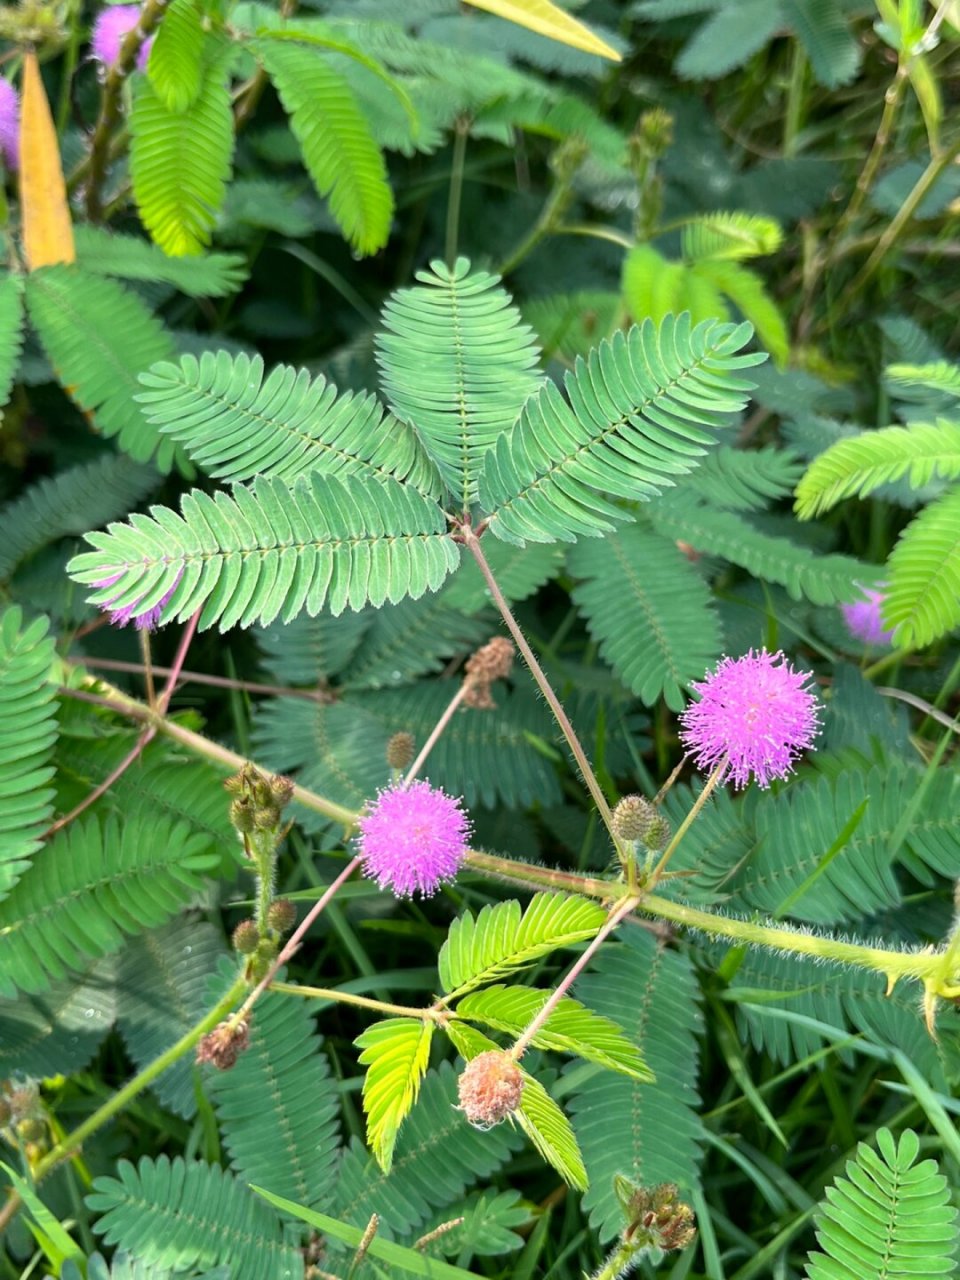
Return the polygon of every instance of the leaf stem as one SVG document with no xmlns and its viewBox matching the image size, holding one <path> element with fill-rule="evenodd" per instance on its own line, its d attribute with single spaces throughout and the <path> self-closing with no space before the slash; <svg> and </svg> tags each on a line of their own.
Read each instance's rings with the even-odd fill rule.
<svg viewBox="0 0 960 1280">
<path fill-rule="evenodd" d="M 628 915 L 638 906 L 640 898 L 628 895 L 622 898 L 613 909 L 594 937 L 515 1042 L 510 1051 L 510 1056 L 519 1061 L 559 1004 L 567 991 L 589 962 L 604 941 L 622 921 Z"/>
<path fill-rule="evenodd" d="M 588 758 L 565 711 L 520 628 L 504 596 L 482 551 L 479 540 L 468 526 L 463 531 L 465 544 L 475 559 L 503 618 L 552 712 L 570 748 L 600 816 L 616 845 L 611 811 Z"/>
<path fill-rule="evenodd" d="M 440 717 L 403 780 L 402 786 L 406 789 L 416 777 L 425 762 L 431 751 L 462 702 L 468 689 L 468 683 L 464 681 Z"/>
<path fill-rule="evenodd" d="M 709 776 L 702 789 L 651 873 L 648 883 L 651 888 L 655 887 L 661 878 L 671 857 L 681 842 L 685 834 L 702 810 L 713 791 L 721 781 L 727 765 L 726 755 Z"/>
<path fill-rule="evenodd" d="M 418 1008 L 393 1004 L 335 989 L 330 989 L 283 982 L 275 982 L 270 985 L 270 992 L 326 1001 L 333 1003 L 343 1003 L 385 1014 L 418 1019 L 422 1021 L 444 1021 L 450 1016 L 447 1012 L 433 1008 Z"/>
</svg>

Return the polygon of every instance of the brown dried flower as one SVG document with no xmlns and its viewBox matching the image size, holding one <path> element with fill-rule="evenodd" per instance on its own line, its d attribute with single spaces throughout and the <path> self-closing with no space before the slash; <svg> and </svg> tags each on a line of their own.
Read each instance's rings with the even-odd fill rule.
<svg viewBox="0 0 960 1280">
<path fill-rule="evenodd" d="M 233 1024 L 227 1019 L 199 1041 L 196 1057 L 198 1063 L 208 1063 L 220 1070 L 226 1070 L 234 1066 L 239 1056 L 249 1045 L 249 1021 L 245 1019 Z"/>
<path fill-rule="evenodd" d="M 493 682 L 507 677 L 511 673 L 515 650 L 513 643 L 505 637 L 499 636 L 494 638 L 471 655 L 465 665 L 465 704 L 478 709 L 491 709 L 496 706 L 489 691 Z"/>
<path fill-rule="evenodd" d="M 389 767 L 396 770 L 405 770 L 413 763 L 415 750 L 415 739 L 411 733 L 404 731 L 399 731 L 391 736 L 387 743 L 386 750 L 386 760 Z"/>
<path fill-rule="evenodd" d="M 460 1107 L 469 1123 L 480 1129 L 487 1129 L 498 1124 L 515 1111 L 520 1103 L 524 1084 L 523 1075 L 515 1060 L 507 1052 L 492 1050 L 480 1054 L 468 1062 L 458 1081 Z"/>
</svg>

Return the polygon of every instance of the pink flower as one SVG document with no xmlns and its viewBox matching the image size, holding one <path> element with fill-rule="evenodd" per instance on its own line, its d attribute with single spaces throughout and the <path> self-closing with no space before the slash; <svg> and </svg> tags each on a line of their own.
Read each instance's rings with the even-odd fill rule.
<svg viewBox="0 0 960 1280">
<path fill-rule="evenodd" d="M 154 631 L 157 627 L 164 608 L 173 595 L 182 574 L 178 572 L 177 577 L 172 586 L 155 605 L 145 610 L 141 610 L 137 601 L 128 604 L 116 609 L 111 608 L 113 601 L 109 600 L 100 604 L 101 610 L 109 613 L 109 620 L 112 625 L 123 627 L 133 622 L 137 630 Z M 111 586 L 122 577 L 122 572 L 118 572 L 93 584 L 95 588 L 103 588 Z"/>
<path fill-rule="evenodd" d="M 461 808 L 461 800 L 447 795 L 442 789 L 432 787 L 428 782 L 418 780 L 405 787 L 399 785 L 382 789 L 370 810 L 359 821 L 359 849 L 364 873 L 382 888 L 390 888 L 397 897 L 411 896 L 417 890 L 424 896 L 431 896 L 441 883 L 454 878 L 464 857 L 471 832 L 469 818 Z"/>
<path fill-rule="evenodd" d="M 886 628 L 882 620 L 881 609 L 886 596 L 883 592 L 860 586 L 856 584 L 865 599 L 846 604 L 841 604 L 840 608 L 848 629 L 853 637 L 869 645 L 888 645 L 892 640 L 895 630 Z"/>
<path fill-rule="evenodd" d="M 19 99 L 16 89 L 8 80 L 0 77 L 0 159 L 5 167 L 12 172 L 18 170 L 19 158 Z"/>
<path fill-rule="evenodd" d="M 95 22 L 91 36 L 91 55 L 106 68 L 110 68 L 118 59 L 122 45 L 127 35 L 137 24 L 141 11 L 138 5 L 112 5 L 101 11 Z M 152 36 L 144 42 L 139 51 L 136 64 L 139 71 L 145 70 L 153 40 Z"/>
<path fill-rule="evenodd" d="M 819 704 L 814 694 L 806 687 L 810 674 L 792 669 L 782 652 L 751 651 L 740 659 L 723 658 L 714 672 L 692 686 L 701 696 L 681 714 L 681 740 L 700 770 L 711 771 L 726 760 L 724 776 L 732 779 L 736 787 L 745 787 L 752 773 L 764 789 L 774 777 L 784 777 L 792 770 L 795 759 L 803 749 L 811 747 L 819 729 Z"/>
</svg>

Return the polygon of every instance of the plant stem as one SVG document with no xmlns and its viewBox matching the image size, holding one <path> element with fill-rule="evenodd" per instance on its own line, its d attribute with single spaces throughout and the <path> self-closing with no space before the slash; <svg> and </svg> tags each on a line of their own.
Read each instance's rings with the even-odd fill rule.
<svg viewBox="0 0 960 1280">
<path fill-rule="evenodd" d="M 197 610 L 191 617 L 184 628 L 166 683 L 157 703 L 157 711 L 164 716 L 168 711 L 170 702 L 181 674 L 184 663 L 198 625 L 201 611 Z"/>
<path fill-rule="evenodd" d="M 627 896 L 619 901 L 597 933 L 516 1041 L 510 1051 L 510 1055 L 518 1062 L 556 1008 L 567 991 L 608 936 L 639 903 L 639 897 Z"/>
<path fill-rule="evenodd" d="M 476 561 L 506 624 L 567 741 L 600 816 L 616 845 L 611 812 L 595 774 L 572 725 L 518 624 L 486 560 L 477 536 L 467 527 L 464 531 L 465 543 Z"/>
<path fill-rule="evenodd" d="M 406 789 L 416 777 L 437 741 L 463 700 L 468 689 L 468 683 L 464 681 L 442 714 L 403 780 L 402 786 Z"/>
<path fill-rule="evenodd" d="M 322 690 L 299 689 L 234 679 L 183 669 L 178 673 L 183 683 L 194 683 L 229 689 L 236 689 L 246 692 L 268 696 L 296 698 L 324 703 L 330 703 L 330 694 Z M 109 670 L 139 675 L 145 675 L 143 664 L 124 660 L 84 656 L 79 661 L 84 668 Z M 170 675 L 172 668 L 154 665 L 152 669 L 156 675 Z"/>
<path fill-rule="evenodd" d="M 282 982 L 275 982 L 270 985 L 271 992 L 327 1001 L 331 1003 L 344 1003 L 390 1015 L 433 1021 L 443 1021 L 449 1014 L 434 1008 L 418 1008 L 393 1004 L 339 990 L 293 984 Z"/>
<path fill-rule="evenodd" d="M 804 91 L 806 78 L 807 60 L 804 48 L 800 40 L 795 38 L 792 53 L 791 71 L 787 95 L 784 130 L 783 150 L 785 158 L 795 156 L 798 150 L 797 142 L 802 124 Z"/>
<path fill-rule="evenodd" d="M 316 920 L 344 883 L 361 864 L 361 858 L 354 857 L 328 887 L 307 914 L 276 957 L 267 972 L 248 996 L 241 1007 L 234 1016 L 233 1020 L 235 1024 L 246 1018 L 257 1000 L 266 988 L 270 986 L 277 972 L 297 951 L 300 943 L 312 924 Z"/>
<path fill-rule="evenodd" d="M 445 251 L 445 259 L 448 266 L 453 267 L 457 253 L 461 202 L 464 176 L 466 147 L 469 130 L 469 121 L 463 117 L 458 117 L 455 125 L 446 224 Z"/>
<path fill-rule="evenodd" d="M 652 872 L 648 882 L 652 889 L 659 881 L 670 859 L 689 828 L 701 811 L 715 788 L 720 782 L 727 765 L 727 760 L 725 756 L 709 776 L 696 800 L 684 818 L 680 826 L 670 841 Z"/>
<path fill-rule="evenodd" d="M 877 132 L 866 161 L 856 183 L 854 193 L 834 229 L 832 249 L 826 255 L 828 262 L 836 257 L 843 234 L 856 217 L 871 189 L 882 158 L 891 136 L 895 119 L 903 99 L 908 79 L 907 63 L 901 59 L 893 80 L 887 89 L 884 98 L 884 106 Z"/>
</svg>

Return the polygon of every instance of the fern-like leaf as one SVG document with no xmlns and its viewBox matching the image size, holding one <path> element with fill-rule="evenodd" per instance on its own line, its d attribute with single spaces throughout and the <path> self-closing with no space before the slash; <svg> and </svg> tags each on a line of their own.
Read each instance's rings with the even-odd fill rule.
<svg viewBox="0 0 960 1280">
<path fill-rule="evenodd" d="M 644 1186 L 670 1180 L 689 1190 L 698 1186 L 699 1145 L 703 1131 L 697 1111 L 697 1034 L 700 1024 L 696 981 L 690 959 L 638 929 L 622 931 L 622 940 L 601 949 L 590 971 L 578 981 L 578 991 L 587 1007 L 618 1022 L 656 1075 L 656 1083 L 645 1083 L 604 1072 L 584 1081 L 572 1095 L 570 1107 L 591 1185 L 583 1203 L 594 1226 L 606 1240 L 623 1230 L 622 1212 L 614 1191 L 614 1176 L 619 1173 Z M 610 1124 L 611 1115 L 621 1118 L 619 1124 Z"/>
<path fill-rule="evenodd" d="M 175 353 L 172 338 L 138 298 L 113 280 L 93 276 L 74 265 L 59 265 L 33 272 L 27 277 L 26 294 L 28 313 L 61 383 L 82 410 L 93 415 L 94 424 L 106 437 L 117 436 L 120 447 L 137 461 L 145 462 L 154 457 L 158 467 L 168 471 L 174 455 L 173 442 L 163 441 L 146 423 L 133 398 L 140 390 L 136 375 L 157 361 L 171 359 Z M 169 170 L 164 170 L 164 182 L 169 185 Z"/>
<path fill-rule="evenodd" d="M 770 254 L 778 251 L 783 239 L 783 229 L 777 221 L 765 216 L 736 212 L 721 212 L 698 216 L 686 222 L 682 229 L 683 258 L 692 263 L 707 259 L 737 261 Z"/>
<path fill-rule="evenodd" d="M 74 228 L 78 264 L 90 274 L 116 277 L 124 280 L 171 284 L 190 297 L 221 297 L 237 292 L 242 286 L 247 275 L 246 258 L 239 254 L 215 253 L 190 255 L 187 259 L 170 257 L 158 246 L 141 237 L 116 233 L 91 224 L 80 224 Z"/>
<path fill-rule="evenodd" d="M 924 364 L 895 363 L 885 369 L 885 378 L 895 386 L 923 388 L 953 398 L 960 398 L 960 365 L 952 364 L 945 361 L 938 361 Z"/>
<path fill-rule="evenodd" d="M 331 213 L 354 248 L 365 254 L 375 253 L 387 243 L 393 211 L 393 196 L 387 180 L 385 163 L 347 81 L 319 51 L 292 43 L 264 39 L 256 42 L 254 48 L 275 85 L 303 154 L 304 162 L 319 193 L 329 199 Z"/>
<path fill-rule="evenodd" d="M 468 1188 L 496 1173 L 523 1141 L 507 1124 L 484 1133 L 470 1126 L 456 1106 L 458 1099 L 457 1076 L 450 1062 L 444 1062 L 438 1070 L 426 1073 L 418 1102 L 400 1132 L 390 1176 L 385 1175 L 360 1142 L 355 1139 L 341 1161 L 337 1183 L 338 1213 L 344 1220 L 366 1228 L 372 1213 L 377 1212 L 387 1230 L 406 1237 L 423 1224 L 434 1209 L 441 1209 L 461 1199 Z"/>
<path fill-rule="evenodd" d="M 705 457 L 700 465 L 685 482 L 685 490 L 696 493 L 711 505 L 722 509 L 745 512 L 762 510 L 773 502 L 791 495 L 803 471 L 803 464 L 793 452 L 771 446 L 748 451 L 722 445 Z"/>
<path fill-rule="evenodd" d="M 191 458 L 211 476 L 232 483 L 249 481 L 262 474 L 289 482 L 310 471 L 331 475 L 356 475 L 367 481 L 393 475 L 431 496 L 439 496 L 440 488 L 434 467 L 411 429 L 389 416 L 374 395 L 341 394 L 321 375 L 312 380 L 306 371 L 279 365 L 265 378 L 261 356 L 231 355 L 224 350 L 182 357 L 179 364 L 158 364 L 140 377 L 145 389 L 138 397 L 150 422 L 183 445 Z"/>
<path fill-rule="evenodd" d="M 92 1211 L 102 1215 L 94 1226 L 109 1245 L 119 1245 L 152 1267 L 188 1268 L 228 1263 L 232 1280 L 300 1280 L 303 1274 L 303 1257 L 294 1246 L 283 1242 L 280 1217 L 219 1166 L 162 1155 L 156 1160 L 144 1156 L 136 1168 L 125 1159 L 118 1164 L 116 1177 L 97 1177 L 85 1202 Z"/>
<path fill-rule="evenodd" d="M 957 1244 L 956 1210 L 950 1204 L 950 1186 L 933 1160 L 918 1161 L 920 1142 L 913 1130 L 905 1130 L 897 1143 L 889 1129 L 883 1128 L 876 1133 L 878 1152 L 864 1142 L 858 1145 L 856 1159 L 846 1163 L 846 1177 L 840 1176 L 826 1190 L 815 1221 L 816 1235 L 823 1251 L 809 1254 L 804 1280 L 894 1280 L 906 1276 L 929 1277 L 954 1274 Z"/>
<path fill-rule="evenodd" d="M 0 908 L 0 936 L 4 937 L 0 960 L 0 992 L 9 993 L 15 986 L 27 991 L 42 991 L 70 970 L 82 968 L 90 957 L 104 956 L 120 948 L 125 936 L 161 925 L 201 889 L 205 874 L 219 861 L 207 838 L 190 832 L 186 825 L 138 816 L 120 821 L 110 816 L 102 824 L 94 817 L 72 823 L 46 844 Z"/>
<path fill-rule="evenodd" d="M 396 1141 L 401 1124 L 416 1102 L 422 1080 L 427 1068 L 434 1023 L 406 1018 L 392 1018 L 379 1021 L 357 1037 L 355 1044 L 363 1050 L 358 1061 L 367 1068 L 363 1088 L 363 1101 L 367 1119 L 367 1140 L 384 1174 L 390 1173 Z"/>
<path fill-rule="evenodd" d="M 342 675 L 342 685 L 347 688 L 368 689 L 410 683 L 425 674 L 441 670 L 447 660 L 458 653 L 470 653 L 490 637 L 490 624 L 467 616 L 445 604 L 445 592 L 416 601 L 403 601 L 391 609 L 379 611 L 375 616 L 351 662 Z"/>
<path fill-rule="evenodd" d="M 682 51 L 675 65 L 676 73 L 685 79 L 717 79 L 742 66 L 779 31 L 783 23 L 783 12 L 780 4 L 774 0 L 739 0 L 734 6 L 714 1 L 708 5 L 698 3 L 697 10 L 708 8 L 716 11 L 697 31 Z M 650 12 L 651 5 L 646 5 L 643 12 Z M 671 8 L 676 9 L 676 2 L 672 0 Z"/>
<path fill-rule="evenodd" d="M 212 1000 L 209 988 L 218 963 L 225 953 L 219 931 L 208 923 L 188 918 L 181 918 L 129 940 L 117 960 L 117 1023 L 129 1054 L 141 1070 L 187 1033 L 228 988 L 230 977 L 222 979 Z M 197 1111 L 194 1063 L 189 1054 L 182 1057 L 153 1081 L 151 1087 L 164 1106 L 189 1120 Z"/>
<path fill-rule="evenodd" d="M 770 354 L 778 365 L 783 366 L 789 357 L 790 346 L 787 325 L 782 312 L 759 275 L 736 262 L 710 259 L 697 263 L 690 272 L 709 282 L 711 286 L 733 302 L 745 319 L 753 325 L 759 342 Z"/>
<path fill-rule="evenodd" d="M 476 917 L 467 911 L 451 924 L 448 936 L 439 953 L 438 964 L 442 989 L 453 998 L 458 998 L 480 986 L 516 972 L 556 949 L 590 939 L 603 924 L 607 914 L 601 906 L 588 900 L 560 894 L 540 893 L 533 897 L 525 910 L 514 900 L 484 907 Z"/>
<path fill-rule="evenodd" d="M 54 774 L 52 756 L 57 737 L 57 685 L 53 670 L 55 658 L 55 638 L 48 634 L 47 618 L 39 618 L 24 627 L 21 609 L 13 605 L 0 613 L 0 901 L 6 898 L 28 868 L 32 857 L 41 846 L 41 839 L 52 814 L 54 792 L 50 784 Z"/>
<path fill-rule="evenodd" d="M 683 553 L 671 542 L 640 526 L 630 526 L 601 541 L 581 542 L 569 552 L 570 573 L 584 580 L 572 594 L 603 654 L 625 685 L 650 707 L 663 695 L 669 708 L 678 711 L 686 704 L 684 690 L 721 656 L 721 635 L 709 588 Z"/>
<path fill-rule="evenodd" d="M 864 432 L 851 438 L 840 440 L 815 459 L 798 484 L 796 492 L 796 510 L 802 520 L 821 514 L 849 496 L 865 497 L 881 485 L 907 476 L 912 487 L 926 485 L 936 478 L 949 479 L 960 477 L 960 422 L 940 420 L 935 424 L 913 423 L 908 427 L 893 426 Z"/>
<path fill-rule="evenodd" d="M 803 46 L 817 82 L 827 88 L 832 89 L 849 83 L 855 78 L 862 59 L 862 48 L 859 41 L 849 28 L 849 20 L 841 0 L 782 0 L 786 20 L 792 26 Z"/>
<path fill-rule="evenodd" d="M 289 487 L 280 481 L 262 478 L 251 488 L 237 486 L 231 496 L 194 491 L 182 498 L 181 515 L 153 506 L 151 518 L 136 516 L 126 525 L 110 525 L 108 532 L 88 534 L 87 541 L 97 549 L 73 558 L 68 569 L 76 580 L 94 588 L 92 603 L 119 606 L 135 602 L 138 611 L 152 607 L 172 590 L 163 621 L 188 617 L 203 605 L 202 628 L 219 621 L 221 631 L 237 623 L 270 622 L 282 612 L 288 620 L 304 609 L 312 616 L 326 605 L 334 614 L 369 603 L 377 605 L 436 589 L 459 561 L 459 550 L 447 534 L 442 509 L 409 487 L 388 479 L 371 487 L 350 476 L 342 480 L 314 474 Z"/>
<path fill-rule="evenodd" d="M 385 332 L 378 336 L 377 353 L 384 389 L 395 412 L 416 429 L 439 466 L 443 479 L 459 505 L 468 506 L 476 499 L 478 478 L 484 458 L 499 437 L 514 423 L 523 404 L 542 382 L 536 370 L 539 352 L 532 335 L 495 276 L 471 269 L 468 259 L 459 258 L 452 269 L 435 260 L 428 271 L 418 272 L 419 285 L 395 292 L 383 309 Z"/>
<path fill-rule="evenodd" d="M 311 1207 L 324 1206 L 333 1195 L 338 1144 L 339 1097 L 307 1001 L 267 994 L 258 1002 L 256 1016 L 251 1025 L 250 1044 L 231 1071 L 211 1072 L 206 1085 L 212 1094 L 232 1168 L 244 1182 L 256 1182 Z"/>
<path fill-rule="evenodd" d="M 564 996 L 531 1042 L 538 1047 L 575 1055 L 638 1080 L 649 1081 L 653 1078 L 639 1052 L 614 1022 L 595 1013 L 576 1000 Z M 551 992 L 525 987 L 496 985 L 468 995 L 457 1006 L 457 1015 L 507 1033 L 514 1037 L 519 1036 L 540 1010 Z"/>
<path fill-rule="evenodd" d="M 164 15 L 150 52 L 147 68 L 148 77 L 162 104 L 169 112 L 184 112 L 193 105 L 201 91 L 203 70 L 203 28 L 197 0 L 174 0 Z"/>
<path fill-rule="evenodd" d="M 37 1078 L 71 1074 L 87 1066 L 113 1025 L 116 1009 L 116 993 L 113 978 L 113 959 L 97 961 L 83 974 L 54 984 L 42 994 L 25 995 L 19 992 L 15 1000 L 0 1000 L 0 1071 L 6 1079 L 19 1074 Z"/>
<path fill-rule="evenodd" d="M 19 362 L 22 345 L 24 315 L 22 278 L 16 275 L 8 274 L 0 280 L 0 411 L 5 406 L 9 398 Z"/>
<path fill-rule="evenodd" d="M 131 173 L 133 192 L 141 218 L 152 239 L 171 256 L 197 254 L 206 246 L 224 197 L 230 173 L 234 138 L 226 59 L 220 52 L 208 55 L 196 96 L 187 108 L 178 111 L 168 107 L 150 79 L 141 77 L 136 86 L 131 122 Z"/>
<path fill-rule="evenodd" d="M 885 623 L 896 628 L 895 637 L 897 644 L 904 647 L 922 647 L 960 625 L 960 484 L 926 507 L 902 532 L 888 562 L 889 584 L 883 609 Z"/>
<path fill-rule="evenodd" d="M 661 499 L 651 507 L 651 521 L 656 530 L 664 536 L 685 541 L 697 551 L 721 556 L 763 580 L 784 586 L 792 599 L 807 599 L 816 604 L 834 604 L 849 600 L 852 583 L 874 584 L 882 575 L 882 571 L 841 554 L 822 554 L 784 538 L 766 533 L 733 511 L 717 511 L 688 494 L 677 493 Z"/>
<path fill-rule="evenodd" d="M 691 330 L 687 319 L 667 317 L 657 329 L 651 321 L 606 341 L 564 378 L 569 404 L 551 382 L 525 405 L 517 424 L 488 455 L 480 490 L 481 503 L 496 536 L 512 542 L 574 540 L 578 534 L 595 535 L 613 531 L 615 521 L 629 519 L 628 514 L 608 500 L 606 493 L 631 499 L 655 497 L 674 477 L 690 471 L 716 439 L 715 432 L 729 414 L 742 407 L 751 384 L 733 376 L 737 370 L 762 362 L 763 355 L 736 355 L 751 333 L 748 325 L 735 326 L 706 322 Z"/>
<path fill-rule="evenodd" d="M 80 535 L 93 524 L 100 524 L 120 516 L 141 500 L 159 480 L 154 467 L 135 463 L 123 455 L 107 454 L 93 462 L 66 469 L 29 487 L 16 499 L 0 508 L 0 526 L 4 534 L 0 549 L 0 579 L 7 579 L 22 560 L 49 543 L 67 535 Z"/>
</svg>

